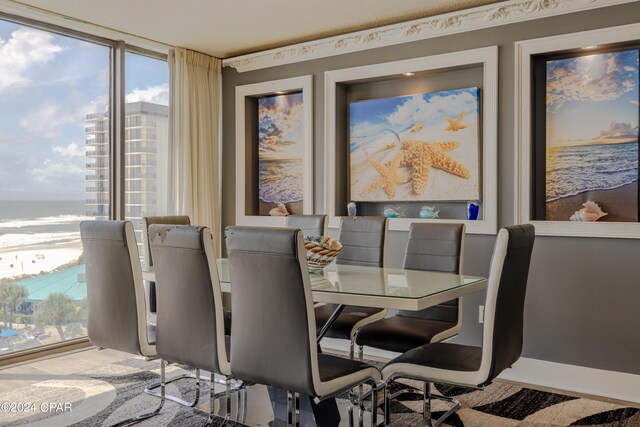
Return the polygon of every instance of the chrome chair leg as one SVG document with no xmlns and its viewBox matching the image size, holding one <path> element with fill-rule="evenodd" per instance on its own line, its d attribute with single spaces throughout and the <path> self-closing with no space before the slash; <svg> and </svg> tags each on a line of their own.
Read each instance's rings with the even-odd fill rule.
<svg viewBox="0 0 640 427">
<path fill-rule="evenodd" d="M 433 427 L 431 415 L 431 399 L 430 382 L 424 382 L 423 401 L 423 419 L 424 425 L 429 427 Z"/>
<path fill-rule="evenodd" d="M 371 427 L 376 427 L 377 425 L 377 419 L 378 405 L 377 401 L 378 393 L 378 385 L 375 381 L 373 382 L 372 382 L 371 405 Z"/>
<path fill-rule="evenodd" d="M 384 387 L 384 393 L 383 397 L 384 401 L 384 423 L 385 427 L 390 425 L 390 421 L 391 415 L 390 410 L 389 387 L 392 381 L 390 378 L 385 384 Z"/>
<path fill-rule="evenodd" d="M 230 378 L 226 378 L 225 385 L 226 386 L 225 393 L 226 401 L 226 405 L 225 424 L 230 419 L 231 409 L 231 380 Z"/>
<path fill-rule="evenodd" d="M 165 392 L 165 362 L 161 359 L 161 372 L 160 391 L 159 395 L 160 399 L 160 403 L 156 409 L 150 412 L 141 414 L 126 420 L 117 423 L 112 425 L 111 427 L 122 427 L 132 425 L 137 423 L 143 420 L 148 419 L 159 414 L 164 405 L 166 399 Z"/>
<path fill-rule="evenodd" d="M 354 404 L 351 398 L 350 399 L 348 409 L 348 417 L 349 427 L 354 427 L 353 411 L 354 407 L 353 409 Z"/>
<path fill-rule="evenodd" d="M 241 389 L 240 393 L 238 397 L 242 399 L 242 413 L 241 417 L 239 421 L 240 423 L 244 424 L 246 419 L 248 404 L 248 391 L 246 387 L 242 389 Z"/>
<path fill-rule="evenodd" d="M 176 396 L 170 395 L 165 395 L 165 399 L 175 402 L 184 406 L 191 407 L 195 407 L 199 403 L 201 382 L 200 375 L 200 370 L 196 369 L 195 374 L 182 374 L 165 381 L 165 385 L 175 382 L 182 379 L 195 379 L 196 393 L 194 401 L 190 402 L 184 400 Z M 144 393 L 157 397 L 160 397 L 160 393 L 154 390 L 160 387 L 160 382 L 156 382 L 149 385 L 145 388 Z"/>
</svg>

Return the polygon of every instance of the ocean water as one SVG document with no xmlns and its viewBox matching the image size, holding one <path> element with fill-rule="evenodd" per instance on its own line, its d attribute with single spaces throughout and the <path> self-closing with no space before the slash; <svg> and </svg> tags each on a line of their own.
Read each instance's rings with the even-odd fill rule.
<svg viewBox="0 0 640 427">
<path fill-rule="evenodd" d="M 573 146 L 553 148 L 547 149 L 546 176 L 546 202 L 590 191 L 612 189 L 638 181 L 639 153 L 638 142 L 621 144 Z"/>
<path fill-rule="evenodd" d="M 259 160 L 259 199 L 265 202 L 280 203 L 287 203 L 301 201 L 303 198 L 304 180 L 303 159 L 292 159 L 288 160 Z"/>
<path fill-rule="evenodd" d="M 0 200 L 0 249 L 11 248 L 18 248 L 46 243 L 63 242 L 76 240 L 80 239 L 79 223 L 83 220 L 92 218 L 85 216 L 85 201 L 12 201 Z"/>
</svg>

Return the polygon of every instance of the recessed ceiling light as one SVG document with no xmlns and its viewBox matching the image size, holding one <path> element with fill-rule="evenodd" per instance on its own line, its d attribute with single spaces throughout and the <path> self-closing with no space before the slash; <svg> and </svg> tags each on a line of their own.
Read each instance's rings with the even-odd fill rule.
<svg viewBox="0 0 640 427">
<path fill-rule="evenodd" d="M 406 73 L 402 73 L 402 75 L 407 77 L 412 76 L 413 76 L 417 73 L 413 72 L 404 72 Z"/>
<path fill-rule="evenodd" d="M 275 93 L 279 95 L 286 94 L 286 91 L 276 91 Z"/>
<path fill-rule="evenodd" d="M 589 45 L 591 46 L 586 46 L 581 49 L 586 50 L 594 49 L 598 47 L 598 45 Z"/>
</svg>

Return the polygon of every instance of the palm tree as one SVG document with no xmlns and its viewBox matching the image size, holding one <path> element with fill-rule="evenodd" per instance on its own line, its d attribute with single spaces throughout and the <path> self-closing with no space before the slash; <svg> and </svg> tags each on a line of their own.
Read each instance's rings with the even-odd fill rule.
<svg viewBox="0 0 640 427">
<path fill-rule="evenodd" d="M 19 306 L 28 298 L 28 291 L 22 286 L 16 284 L 12 282 L 9 286 L 9 305 L 10 311 L 9 324 L 9 328 L 13 329 L 13 318 L 14 314 Z"/>
<path fill-rule="evenodd" d="M 5 327 L 13 328 L 13 315 L 17 309 L 17 307 L 27 299 L 28 295 L 28 291 L 23 287 L 7 279 L 0 280 L 0 305 L 2 306 L 4 326 Z M 9 311 L 9 316 L 7 316 L 7 311 Z"/>
<path fill-rule="evenodd" d="M 0 281 L 0 305 L 2 306 L 3 316 L 4 328 L 7 328 L 7 310 L 8 302 L 10 295 L 9 282 L 5 278 Z"/>
<path fill-rule="evenodd" d="M 49 294 L 47 299 L 40 303 L 38 312 L 37 323 L 41 325 L 50 325 L 55 326 L 62 341 L 66 340 L 65 334 L 62 326 L 77 320 L 78 314 L 78 307 L 76 301 L 63 293 L 57 292 Z"/>
</svg>

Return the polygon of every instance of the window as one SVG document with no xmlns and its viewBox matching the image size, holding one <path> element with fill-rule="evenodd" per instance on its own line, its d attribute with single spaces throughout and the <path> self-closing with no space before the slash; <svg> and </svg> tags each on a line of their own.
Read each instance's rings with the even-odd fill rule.
<svg viewBox="0 0 640 427">
<path fill-rule="evenodd" d="M 86 276 L 83 263 L 79 226 L 81 220 L 124 217 L 133 221 L 141 243 L 140 220 L 143 216 L 165 214 L 168 203 L 168 70 L 166 57 L 139 51 L 123 43 L 68 31 L 37 24 L 38 28 L 2 19 L 0 14 L 0 357 L 17 351 L 84 337 L 87 333 Z M 109 96 L 122 88 L 112 86 L 123 80 L 125 99 L 120 106 Z M 121 76 L 115 60 L 124 50 L 125 76 Z M 122 136 L 122 147 L 115 147 L 113 129 Z M 114 112 L 124 111 L 124 122 L 113 122 Z M 125 181 L 117 186 L 110 179 L 120 176 L 120 170 Z M 124 163 L 120 163 L 118 152 L 124 152 Z"/>
<path fill-rule="evenodd" d="M 86 336 L 86 284 L 78 222 L 85 219 L 109 217 L 110 190 L 109 103 L 111 45 L 58 34 L 0 19 L 0 355 L 16 351 Z"/>
<path fill-rule="evenodd" d="M 168 133 L 169 70 L 166 60 L 148 56 L 133 52 L 126 52 L 125 57 L 125 168 L 127 172 L 125 180 L 125 217 L 133 222 L 139 247 L 142 243 L 142 217 L 167 214 L 168 206 L 167 196 L 169 179 L 168 172 L 169 166 Z"/>
</svg>

